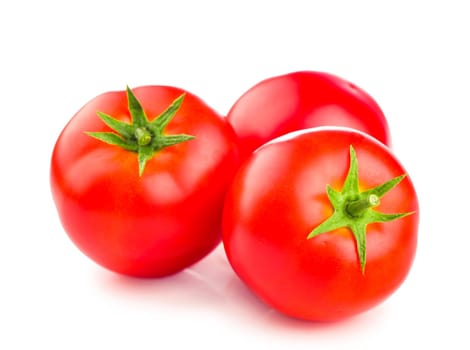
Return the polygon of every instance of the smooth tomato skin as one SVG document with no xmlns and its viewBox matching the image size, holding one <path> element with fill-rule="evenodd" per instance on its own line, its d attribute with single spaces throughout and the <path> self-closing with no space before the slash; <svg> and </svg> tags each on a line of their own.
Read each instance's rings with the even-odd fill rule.
<svg viewBox="0 0 470 350">
<path fill-rule="evenodd" d="M 115 272 L 136 277 L 158 277 L 175 273 L 196 262 L 209 253 L 221 240 L 220 225 L 223 200 L 228 185 L 238 166 L 238 156 L 235 135 L 228 122 L 196 96 L 179 88 L 164 86 L 143 86 L 132 90 L 151 120 L 165 110 L 173 100 L 185 92 L 186 96 L 179 111 L 165 129 L 166 134 L 184 133 L 195 136 L 195 139 L 162 149 L 147 164 L 143 175 L 139 178 L 137 154 L 115 146 L 106 144 L 87 135 L 84 131 L 111 131 L 97 116 L 97 110 L 124 121 L 131 121 L 125 91 L 111 92 L 100 95 L 89 102 L 71 119 L 58 138 L 52 154 L 50 177 L 51 190 L 63 227 L 72 240 L 86 255 L 99 264 Z"/>
<path fill-rule="evenodd" d="M 311 71 L 300 71 L 269 78 L 258 83 L 245 92 L 235 103 L 228 112 L 227 117 L 239 137 L 242 157 L 245 158 L 257 148 L 271 139 L 296 130 L 322 126 L 335 126 L 350 127 L 364 132 L 374 137 L 387 146 L 391 146 L 389 126 L 382 110 L 373 98 L 364 90 L 344 79 L 328 73 Z"/>
<path fill-rule="evenodd" d="M 361 270 L 355 241 L 349 229 L 342 228 L 307 239 L 308 233 L 332 214 L 332 207 L 326 194 L 327 183 L 340 192 L 349 167 L 349 146 L 353 146 L 358 156 L 360 189 L 368 189 L 407 172 L 388 148 L 366 134 L 349 129 L 316 128 L 289 134 L 268 143 L 256 150 L 241 167 L 230 188 L 226 198 L 223 219 L 223 243 L 229 261 L 237 275 L 258 296 L 275 309 L 287 315 L 305 320 L 324 321 L 338 320 L 358 314 L 378 304 L 394 292 L 406 278 L 415 256 L 419 216 L 417 195 L 409 176 L 384 196 L 376 210 L 387 213 L 415 212 L 413 214 L 392 222 L 371 224 L 367 226 L 367 259 L 364 275 Z"/>
</svg>

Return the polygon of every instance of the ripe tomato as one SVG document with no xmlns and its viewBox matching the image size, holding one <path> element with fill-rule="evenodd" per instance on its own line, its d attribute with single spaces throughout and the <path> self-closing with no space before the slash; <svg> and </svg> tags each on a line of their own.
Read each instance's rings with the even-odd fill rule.
<svg viewBox="0 0 470 350">
<path fill-rule="evenodd" d="M 300 71 L 270 78 L 258 83 L 243 94 L 229 110 L 227 117 L 239 136 L 242 158 L 246 157 L 259 146 L 274 138 L 295 130 L 321 126 L 341 126 L 354 128 L 367 133 L 390 147 L 390 136 L 388 124 L 382 111 L 373 98 L 363 90 L 350 82 L 336 76 L 327 73 L 310 71 Z"/>
<path fill-rule="evenodd" d="M 418 200 L 413 185 L 404 168 L 386 146 L 364 133 L 348 128 L 313 128 L 288 134 L 264 145 L 254 152 L 240 168 L 227 194 L 223 218 L 223 242 L 230 263 L 237 274 L 256 295 L 277 310 L 293 317 L 310 320 L 336 320 L 362 312 L 380 303 L 399 287 L 407 275 L 414 259 L 417 242 L 418 215 Z"/>
<path fill-rule="evenodd" d="M 109 269 L 126 275 L 147 277 L 162 276 L 177 272 L 205 256 L 220 242 L 220 225 L 223 200 L 229 182 L 238 167 L 238 155 L 236 147 L 236 137 L 228 122 L 196 96 L 178 88 L 166 86 L 145 86 L 131 90 L 105 93 L 91 100 L 67 124 L 58 139 L 52 154 L 50 181 L 53 196 L 63 227 L 75 244 L 94 261 Z"/>
</svg>

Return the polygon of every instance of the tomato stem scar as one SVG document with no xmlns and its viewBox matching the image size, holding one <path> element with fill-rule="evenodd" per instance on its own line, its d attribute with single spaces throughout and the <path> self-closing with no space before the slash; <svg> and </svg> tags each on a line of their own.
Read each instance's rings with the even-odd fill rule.
<svg viewBox="0 0 470 350">
<path fill-rule="evenodd" d="M 149 120 L 140 102 L 128 86 L 126 90 L 128 101 L 128 108 L 131 118 L 131 123 L 127 123 L 101 112 L 96 112 L 101 119 L 113 132 L 86 132 L 86 134 L 108 144 L 118 146 L 129 151 L 136 152 L 139 166 L 139 174 L 141 177 L 148 161 L 161 149 L 191 140 L 195 136 L 183 134 L 168 135 L 164 132 L 166 127 L 179 110 L 185 96 L 184 93 L 175 99 L 160 115 L 156 116 L 153 120 Z"/>
<path fill-rule="evenodd" d="M 360 192 L 359 187 L 358 160 L 354 149 L 351 144 L 350 149 L 350 161 L 349 170 L 340 192 L 327 185 L 327 194 L 334 211 L 331 216 L 321 223 L 308 234 L 307 239 L 310 239 L 320 234 L 333 231 L 337 229 L 345 227 L 349 228 L 355 238 L 358 257 L 362 273 L 365 273 L 366 257 L 366 229 L 368 224 L 379 222 L 388 222 L 402 218 L 413 213 L 382 213 L 371 209 L 380 204 L 380 198 L 395 187 L 405 178 L 405 174 L 396 177 L 368 190 Z"/>
</svg>

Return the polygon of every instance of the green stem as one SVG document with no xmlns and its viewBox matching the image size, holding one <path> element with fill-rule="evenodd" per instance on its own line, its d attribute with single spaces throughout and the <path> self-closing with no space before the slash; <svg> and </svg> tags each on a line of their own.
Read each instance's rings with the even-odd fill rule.
<svg viewBox="0 0 470 350">
<path fill-rule="evenodd" d="M 169 135 L 165 134 L 164 129 L 168 125 L 179 109 L 185 95 L 184 93 L 172 102 L 169 107 L 151 121 L 147 117 L 142 106 L 130 88 L 127 87 L 128 108 L 131 118 L 131 123 L 127 123 L 101 112 L 96 112 L 100 118 L 113 132 L 86 132 L 86 134 L 108 144 L 118 146 L 124 149 L 137 153 L 139 168 L 139 174 L 142 175 L 146 164 L 155 154 L 163 148 L 175 145 L 193 139 L 194 136 L 183 134 Z"/>
<path fill-rule="evenodd" d="M 400 175 L 377 186 L 361 192 L 359 188 L 358 162 L 356 154 L 352 145 L 350 147 L 350 167 L 341 191 L 334 190 L 331 186 L 326 185 L 327 195 L 334 209 L 333 214 L 317 226 L 308 234 L 307 239 L 311 239 L 321 234 L 345 227 L 349 228 L 353 234 L 356 242 L 357 251 L 362 273 L 365 273 L 366 257 L 366 229 L 368 224 L 380 222 L 383 223 L 388 222 L 402 218 L 413 213 L 413 212 L 390 214 L 379 212 L 371 208 L 379 205 L 382 197 L 400 183 L 406 175 Z"/>
<path fill-rule="evenodd" d="M 367 197 L 347 203 L 345 207 L 345 210 L 347 214 L 353 217 L 359 217 L 368 209 L 376 206 L 379 205 L 380 201 L 379 197 L 377 195 L 373 194 L 369 194 Z"/>
<path fill-rule="evenodd" d="M 137 140 L 137 143 L 141 146 L 149 145 L 152 140 L 152 135 L 146 128 L 142 127 L 138 127 L 135 131 L 135 136 Z"/>
</svg>

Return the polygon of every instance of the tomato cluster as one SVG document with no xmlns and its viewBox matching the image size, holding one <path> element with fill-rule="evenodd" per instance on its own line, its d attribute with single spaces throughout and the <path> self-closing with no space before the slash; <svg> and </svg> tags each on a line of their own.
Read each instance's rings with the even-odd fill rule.
<svg viewBox="0 0 470 350">
<path fill-rule="evenodd" d="M 229 262 L 235 272 L 251 291 L 273 308 L 287 315 L 308 320 L 336 320 L 360 313 L 376 305 L 393 293 L 405 279 L 412 265 L 416 249 L 419 214 L 417 195 L 410 178 L 390 147 L 390 134 L 386 119 L 378 104 L 365 91 L 345 80 L 327 73 L 302 71 L 267 79 L 252 87 L 235 102 L 226 117 L 221 116 L 202 100 L 190 92 L 172 86 L 146 86 L 103 94 L 93 99 L 77 112 L 60 134 L 52 154 L 50 179 L 52 193 L 62 225 L 71 239 L 84 254 L 107 269 L 126 275 L 140 277 L 159 277 L 176 273 L 205 257 L 222 241 Z"/>
</svg>

